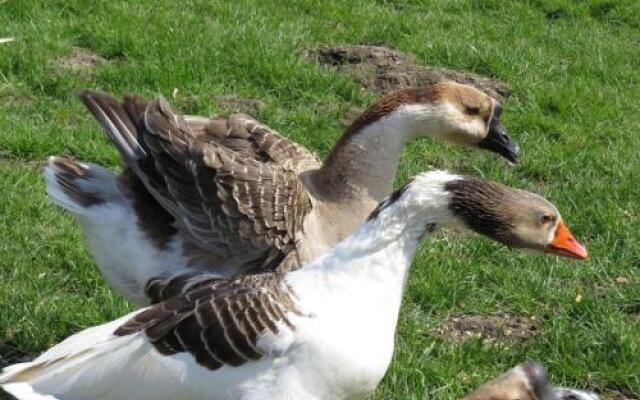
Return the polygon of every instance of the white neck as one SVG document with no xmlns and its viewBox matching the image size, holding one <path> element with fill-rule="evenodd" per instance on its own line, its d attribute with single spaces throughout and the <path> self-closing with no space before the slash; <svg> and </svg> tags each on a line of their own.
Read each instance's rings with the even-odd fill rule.
<svg viewBox="0 0 640 400">
<path fill-rule="evenodd" d="M 389 115 L 378 120 L 366 126 L 346 140 L 340 142 L 326 160 L 322 168 L 311 178 L 315 186 L 326 187 L 331 194 L 341 197 L 354 193 L 368 196 L 376 201 L 381 201 L 391 192 L 399 159 L 403 149 L 407 142 L 419 135 L 424 135 L 434 137 L 441 137 L 441 128 L 439 120 L 441 112 L 440 107 L 434 107 L 426 111 L 424 105 L 416 106 L 407 105 L 401 107 Z"/>
<path fill-rule="evenodd" d="M 307 265 L 293 274 L 313 276 L 313 280 L 324 282 L 320 285 L 328 292 L 350 293 L 354 297 L 363 294 L 375 296 L 377 300 L 384 297 L 398 311 L 407 274 L 419 243 L 424 234 L 434 229 L 438 226 L 456 221 L 449 211 L 449 195 L 444 189 L 444 183 L 459 177 L 440 171 L 435 171 L 419 175 L 393 203 L 387 203 L 376 216 L 363 223 L 355 232 L 337 245 L 325 256 Z"/>
</svg>

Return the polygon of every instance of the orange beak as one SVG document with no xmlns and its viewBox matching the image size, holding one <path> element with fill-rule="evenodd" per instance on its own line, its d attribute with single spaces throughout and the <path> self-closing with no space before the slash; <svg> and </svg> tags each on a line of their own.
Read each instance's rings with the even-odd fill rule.
<svg viewBox="0 0 640 400">
<path fill-rule="evenodd" d="M 566 226 L 563 221 L 559 221 L 555 232 L 554 239 L 550 242 L 544 252 L 552 253 L 560 256 L 581 259 L 586 259 L 588 254 L 587 249 L 576 240 Z"/>
</svg>

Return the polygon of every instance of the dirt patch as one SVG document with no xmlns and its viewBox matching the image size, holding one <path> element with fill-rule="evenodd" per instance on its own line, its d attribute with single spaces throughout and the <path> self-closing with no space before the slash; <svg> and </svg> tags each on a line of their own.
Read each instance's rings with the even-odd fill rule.
<svg viewBox="0 0 640 400">
<path fill-rule="evenodd" d="M 223 111 L 229 113 L 242 113 L 254 116 L 260 111 L 266 107 L 265 103 L 259 100 L 232 96 L 221 96 L 215 98 L 215 105 Z"/>
<path fill-rule="evenodd" d="M 472 85 L 493 97 L 500 99 L 509 94 L 509 89 L 506 84 L 497 80 L 479 75 L 442 68 L 417 65 L 415 57 L 387 47 L 375 45 L 353 45 L 349 46 L 325 47 L 305 50 L 304 55 L 315 60 L 320 63 L 336 67 L 339 71 L 351 74 L 365 87 L 382 92 L 398 89 L 414 87 L 423 87 L 444 80 L 451 80 L 461 83 Z"/>
<path fill-rule="evenodd" d="M 458 342 L 462 342 L 472 338 L 482 338 L 484 342 L 489 343 L 497 341 L 509 341 L 518 340 L 523 341 L 529 339 L 537 334 L 536 317 L 522 316 L 513 315 L 504 313 L 506 314 L 476 315 L 470 315 L 462 314 L 449 317 L 438 330 L 438 335 L 450 338 Z"/>
<path fill-rule="evenodd" d="M 352 46 L 322 47 L 315 49 L 310 49 L 306 51 L 306 55 L 315 59 L 322 64 L 327 64 L 335 66 L 367 64 L 378 67 L 387 67 L 395 65 L 404 65 L 417 63 L 415 57 L 387 47 L 378 45 L 354 45 Z"/>
<path fill-rule="evenodd" d="M 110 61 L 87 49 L 83 48 L 74 47 L 69 55 L 59 60 L 59 65 L 63 68 L 76 71 L 88 71 L 92 70 L 98 66 L 109 62 Z"/>
</svg>

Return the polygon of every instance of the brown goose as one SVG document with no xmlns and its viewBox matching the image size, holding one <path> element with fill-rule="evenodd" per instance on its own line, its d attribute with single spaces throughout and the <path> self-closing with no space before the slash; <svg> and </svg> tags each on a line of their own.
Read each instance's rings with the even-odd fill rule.
<svg viewBox="0 0 640 400">
<path fill-rule="evenodd" d="M 221 400 L 307 399 L 312 400 L 365 400 L 384 376 L 393 355 L 395 331 L 407 278 L 419 243 L 443 225 L 467 228 L 506 245 L 583 258 L 587 251 L 570 234 L 556 208 L 541 196 L 478 179 L 435 171 L 420 175 L 379 205 L 359 227 L 324 256 L 303 265 L 300 269 L 284 273 L 274 272 L 244 276 L 231 280 L 200 277 L 198 281 L 159 300 L 157 304 L 134 312 L 117 320 L 77 333 L 30 362 L 6 367 L 0 375 L 0 385 L 19 399 L 34 399 L 34 394 L 51 395 L 58 399 Z"/>
<path fill-rule="evenodd" d="M 223 277 L 268 270 L 288 271 L 323 254 L 352 231 L 391 190 L 400 153 L 407 142 L 419 136 L 429 136 L 447 142 L 492 150 L 515 162 L 519 151 L 499 121 L 501 107 L 496 101 L 473 87 L 452 83 L 441 83 L 421 90 L 403 90 L 386 95 L 364 112 L 346 131 L 323 164 L 310 152 L 250 118 L 238 114 L 225 119 L 176 115 L 162 97 L 149 103 L 139 96 L 125 96 L 123 103 L 100 92 L 84 91 L 79 95 L 119 149 L 128 168 L 119 177 L 99 166 L 60 158 L 51 158 L 45 172 L 49 192 L 54 201 L 73 213 L 82 225 L 100 269 L 109 281 L 131 299 L 141 303 L 148 301 L 142 289 L 154 277 L 165 278 L 191 269 L 195 275 L 206 271 Z"/>
<path fill-rule="evenodd" d="M 550 384 L 545 367 L 538 363 L 529 361 L 521 364 L 515 367 L 503 375 L 484 384 L 465 397 L 464 400 L 599 400 L 599 396 L 596 393 L 563 387 L 557 387 Z"/>
</svg>

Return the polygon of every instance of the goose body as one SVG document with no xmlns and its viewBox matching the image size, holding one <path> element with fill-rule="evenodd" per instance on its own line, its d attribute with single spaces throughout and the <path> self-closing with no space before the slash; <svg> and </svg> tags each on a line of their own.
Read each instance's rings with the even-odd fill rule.
<svg viewBox="0 0 640 400">
<path fill-rule="evenodd" d="M 26 399 L 34 393 L 67 400 L 136 398 L 142 400 L 185 399 L 245 400 L 266 399 L 354 400 L 366 398 L 382 379 L 392 358 L 396 324 L 407 275 L 419 242 L 441 225 L 465 226 L 507 245 L 586 258 L 586 251 L 571 236 L 554 206 L 539 196 L 488 182 L 439 172 L 423 174 L 381 203 L 356 231 L 323 256 L 292 272 L 273 272 L 239 277 L 233 280 L 201 277 L 192 281 L 173 280 L 164 287 L 159 284 L 155 305 L 134 312 L 118 320 L 76 334 L 29 363 L 7 367 L 0 376 L 0 385 L 20 399 Z"/>
<path fill-rule="evenodd" d="M 383 97 L 356 120 L 323 163 L 310 152 L 249 117 L 237 114 L 225 119 L 176 115 L 162 98 L 149 103 L 138 96 L 125 96 L 123 103 L 99 92 L 85 91 L 80 96 L 121 152 L 127 169 L 118 176 L 98 165 L 52 156 L 45 169 L 48 192 L 54 201 L 72 213 L 81 224 L 98 265 L 107 280 L 127 297 L 139 304 L 149 304 L 150 283 L 178 276 L 207 274 L 228 278 L 256 272 L 292 270 L 324 254 L 339 241 L 349 235 L 391 190 L 400 153 L 407 142 L 418 136 L 430 136 L 443 141 L 492 150 L 515 162 L 518 151 L 499 122 L 500 104 L 474 88 L 453 83 L 441 83 L 426 89 L 395 92 Z"/>
</svg>

